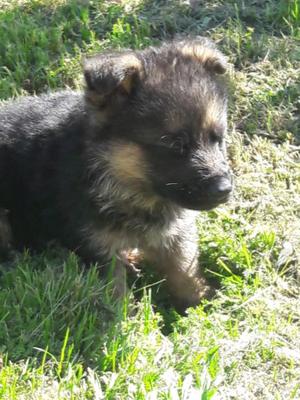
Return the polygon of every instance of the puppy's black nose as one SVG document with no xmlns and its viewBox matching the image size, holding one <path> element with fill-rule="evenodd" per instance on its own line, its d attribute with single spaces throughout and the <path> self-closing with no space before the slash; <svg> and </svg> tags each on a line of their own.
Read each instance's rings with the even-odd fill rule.
<svg viewBox="0 0 300 400">
<path fill-rule="evenodd" d="M 228 196 L 232 190 L 233 186 L 232 187 L 232 182 L 230 177 L 215 177 L 209 184 L 207 190 L 207 194 L 210 196 L 218 198 L 224 198 Z"/>
</svg>

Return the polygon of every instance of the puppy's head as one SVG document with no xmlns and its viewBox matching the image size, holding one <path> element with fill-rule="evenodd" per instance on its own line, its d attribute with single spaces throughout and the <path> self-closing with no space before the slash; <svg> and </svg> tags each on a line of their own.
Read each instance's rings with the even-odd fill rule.
<svg viewBox="0 0 300 400">
<path fill-rule="evenodd" d="M 223 55 L 217 50 L 211 42 L 203 38 L 192 40 L 177 41 L 165 44 L 157 48 L 151 48 L 138 52 L 130 51 L 97 55 L 86 60 L 85 68 L 86 90 L 86 99 L 91 115 L 99 117 L 93 121 L 102 121 L 98 131 L 95 124 L 94 141 L 100 144 L 104 141 L 111 144 L 113 165 L 112 170 L 115 176 L 124 183 L 160 198 L 164 198 L 182 207 L 193 209 L 210 209 L 226 201 L 232 189 L 231 176 L 226 160 L 224 137 L 227 125 L 226 93 L 222 76 L 226 70 L 226 62 Z M 127 164 L 125 157 L 130 157 Z"/>
</svg>

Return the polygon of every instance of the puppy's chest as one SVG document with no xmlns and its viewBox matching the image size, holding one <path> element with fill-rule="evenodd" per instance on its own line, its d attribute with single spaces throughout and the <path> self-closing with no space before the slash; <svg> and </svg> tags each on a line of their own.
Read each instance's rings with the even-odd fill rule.
<svg viewBox="0 0 300 400">
<path fill-rule="evenodd" d="M 161 214 L 154 217 L 137 215 L 132 215 L 126 218 L 124 216 L 117 218 L 115 214 L 114 217 L 112 215 L 110 222 L 92 229 L 90 233 L 91 244 L 95 247 L 101 248 L 103 252 L 110 256 L 112 256 L 124 250 L 136 248 L 143 248 L 147 247 L 156 248 L 169 247 L 172 241 L 172 237 L 176 235 L 178 228 L 176 220 L 170 220 Z"/>
</svg>

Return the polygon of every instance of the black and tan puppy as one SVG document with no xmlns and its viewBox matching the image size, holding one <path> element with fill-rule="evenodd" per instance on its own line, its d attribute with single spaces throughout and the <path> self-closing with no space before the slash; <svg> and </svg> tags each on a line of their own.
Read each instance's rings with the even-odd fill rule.
<svg viewBox="0 0 300 400">
<path fill-rule="evenodd" d="M 122 269 L 122 259 L 133 249 L 138 248 L 147 260 L 165 276 L 175 302 L 183 306 L 195 305 L 210 291 L 198 267 L 197 234 L 195 224 L 196 210 L 208 210 L 226 201 L 232 188 L 229 169 L 225 159 L 224 135 L 226 131 L 226 95 L 222 78 L 226 65 L 223 55 L 207 39 L 199 38 L 194 40 L 172 42 L 138 52 L 128 51 L 100 54 L 87 59 L 84 68 L 86 87 L 85 93 L 65 91 L 39 97 L 27 97 L 7 104 L 0 109 L 0 207 L 10 211 L 7 215 L 12 228 L 14 242 L 17 247 L 38 247 L 53 239 L 75 251 L 85 259 L 103 264 L 109 262 L 112 256 L 117 255 L 117 271 Z"/>
</svg>

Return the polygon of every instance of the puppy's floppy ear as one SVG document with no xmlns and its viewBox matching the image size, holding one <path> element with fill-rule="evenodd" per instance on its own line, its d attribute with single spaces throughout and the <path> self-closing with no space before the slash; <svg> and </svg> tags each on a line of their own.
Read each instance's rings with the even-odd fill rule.
<svg viewBox="0 0 300 400">
<path fill-rule="evenodd" d="M 188 40 L 178 41 L 176 46 L 182 55 L 186 57 L 190 57 L 202 63 L 205 68 L 210 71 L 217 74 L 223 74 L 227 71 L 228 65 L 225 57 L 215 46 L 211 41 L 205 38 L 199 37 L 199 38 Z"/>
<path fill-rule="evenodd" d="M 86 58 L 84 62 L 84 75 L 87 87 L 87 96 L 90 101 L 100 103 L 102 98 L 103 101 L 114 94 L 119 93 L 126 95 L 130 94 L 137 80 L 143 76 L 143 65 L 140 59 L 132 52 L 121 52 L 119 53 L 104 53 Z"/>
</svg>

